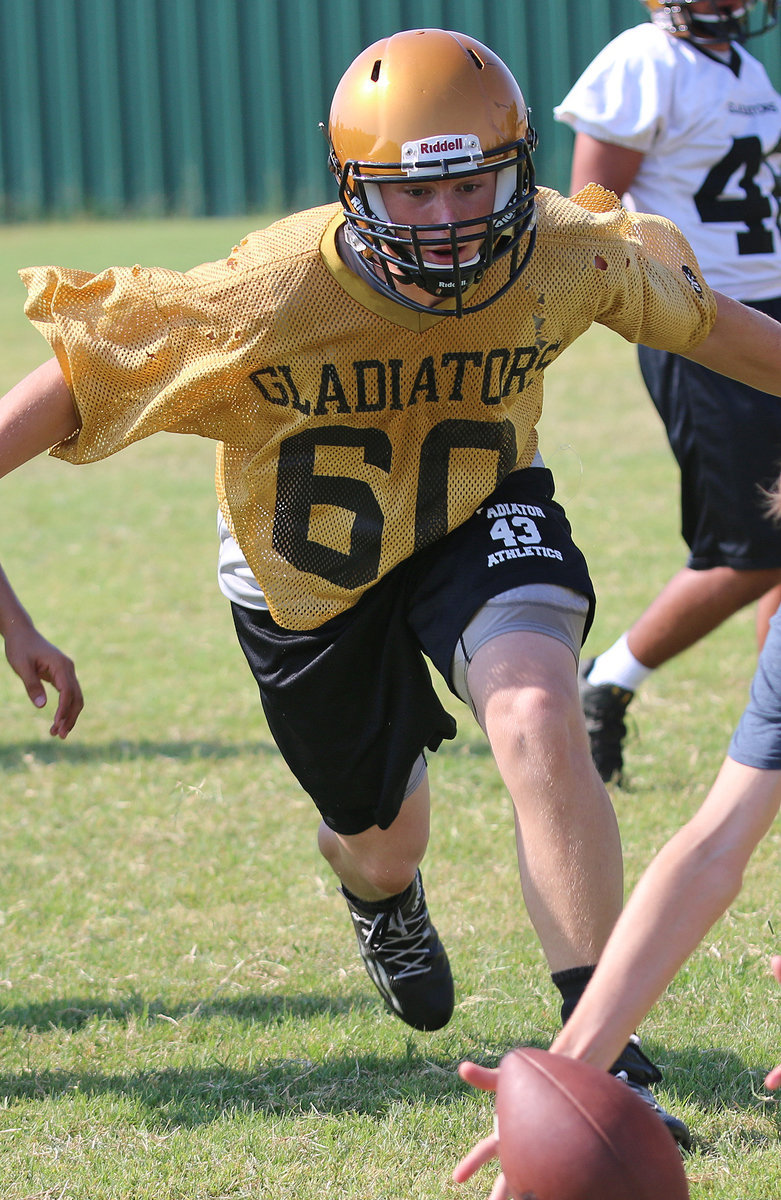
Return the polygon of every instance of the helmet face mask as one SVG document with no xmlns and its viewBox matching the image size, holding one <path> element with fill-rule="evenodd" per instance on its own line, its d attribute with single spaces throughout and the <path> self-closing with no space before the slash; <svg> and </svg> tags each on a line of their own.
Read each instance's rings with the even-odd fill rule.
<svg viewBox="0 0 781 1200">
<path fill-rule="evenodd" d="M 699 0 L 679 0 L 675 3 L 662 0 L 640 0 L 650 12 L 654 22 L 667 31 L 706 47 L 710 44 L 738 41 L 742 42 L 749 38 L 764 33 L 777 23 L 777 0 L 747 0 L 731 7 L 718 0 L 710 0 L 699 10 L 692 11 L 692 7 Z"/>
<path fill-rule="evenodd" d="M 436 311 L 459 316 L 485 307 L 508 290 L 527 263 L 534 245 L 536 192 L 532 159 L 535 137 L 520 90 L 507 68 L 490 50 L 467 36 L 439 30 L 415 30 L 397 34 L 369 48 L 349 67 L 335 93 L 329 122 L 330 166 L 339 181 L 339 194 L 347 224 L 347 238 L 376 287 L 403 305 L 428 313 L 432 304 L 421 303 L 410 294 L 409 284 L 444 302 Z M 471 181 L 491 175 L 496 182 L 492 211 L 440 224 L 401 224 L 389 217 L 381 185 Z M 490 294 L 479 303 L 468 304 L 464 293 L 501 259 L 506 267 Z M 479 249 L 466 261 L 459 260 L 466 244 Z M 431 250 L 448 251 L 431 258 Z"/>
<path fill-rule="evenodd" d="M 368 175 L 365 164 L 347 161 L 342 168 L 339 193 L 346 216 L 351 244 L 364 256 L 364 261 L 379 267 L 381 279 L 401 303 L 411 302 L 397 287 L 412 284 L 437 297 L 454 299 L 459 315 L 472 309 L 463 302 L 463 292 L 479 281 L 493 263 L 509 254 L 513 256 L 505 291 L 524 267 L 533 247 L 533 237 L 528 239 L 521 256 L 520 243 L 534 223 L 534 200 L 533 169 L 528 142 L 523 141 L 501 149 L 501 158 L 465 172 L 451 169 L 446 162 L 440 163 L 436 174 L 425 174 L 426 181 L 471 179 L 490 173 L 496 177 L 496 192 L 492 211 L 483 216 L 441 224 L 400 224 L 390 220 L 378 180 L 378 169 L 386 165 L 393 173 L 385 182 L 398 183 L 397 164 L 372 164 Z M 433 262 L 425 252 L 444 247 L 450 251 L 451 265 Z M 477 254 L 466 261 L 460 261 L 460 248 L 477 240 L 483 242 Z M 429 140 L 436 144 L 444 139 L 441 134 Z"/>
</svg>

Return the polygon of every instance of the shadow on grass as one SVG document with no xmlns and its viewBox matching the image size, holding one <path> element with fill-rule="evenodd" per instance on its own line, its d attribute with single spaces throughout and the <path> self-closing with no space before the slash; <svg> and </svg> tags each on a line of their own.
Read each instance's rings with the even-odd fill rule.
<svg viewBox="0 0 781 1200">
<path fill-rule="evenodd" d="M 239 1069 L 216 1059 L 207 1066 L 153 1069 L 114 1074 L 91 1070 L 37 1070 L 0 1074 L 0 1095 L 6 1110 L 27 1102 L 124 1099 L 143 1109 L 145 1120 L 164 1131 L 174 1126 L 195 1127 L 248 1114 L 271 1116 L 321 1115 L 336 1116 L 353 1113 L 381 1121 L 398 1104 L 454 1104 L 473 1092 L 456 1075 L 458 1059 L 441 1055 L 424 1055 L 410 1042 L 395 1055 L 341 1053 L 320 1060 L 272 1058 L 253 1064 L 252 1069 Z M 750 1087 L 744 1096 L 733 1095 L 731 1102 L 704 1087 L 693 1088 L 697 1071 L 682 1078 L 681 1093 L 707 1111 L 724 1111 L 732 1146 L 751 1150 L 767 1144 L 768 1135 L 752 1129 L 734 1129 L 735 1109 L 756 1110 L 757 1099 Z M 731 1082 L 746 1076 L 761 1076 L 765 1068 L 749 1068 L 733 1055 L 727 1069 Z M 318 997 L 301 997 L 286 1005 L 291 1012 L 298 1003 L 304 1013 L 319 1005 L 328 1010 L 339 1007 Z M 704 1160 L 716 1149 L 698 1137 L 694 1127 L 695 1148 Z M 781 1123 L 781 1113 L 776 1105 L 768 1115 L 776 1124 Z M 716 1064 L 707 1053 L 698 1059 L 712 1069 Z M 717 1061 L 723 1067 L 723 1055 Z"/>
<path fill-rule="evenodd" d="M 269 1058 L 242 1070 L 215 1056 L 212 1063 L 111 1074 L 79 1069 L 28 1070 L 0 1073 L 0 1101 L 5 1109 L 24 1103 L 106 1097 L 125 1098 L 144 1109 L 145 1119 L 161 1128 L 197 1126 L 248 1113 L 282 1116 L 286 1114 L 359 1114 L 380 1120 L 393 1105 L 423 1103 L 451 1104 L 473 1090 L 459 1080 L 456 1069 L 461 1058 L 418 1051 L 413 1031 L 399 1025 L 401 1037 L 398 1054 L 340 1053 L 314 1059 Z M 0 1028 L 44 1033 L 52 1029 L 77 1032 L 92 1022 L 99 1025 L 112 1021 L 121 1024 L 168 1021 L 183 1025 L 196 1021 L 231 1019 L 267 1028 L 297 1020 L 304 1022 L 323 1016 L 347 1021 L 378 1012 L 378 999 L 370 994 L 339 997 L 314 992 L 291 995 L 226 998 L 213 997 L 196 1004 L 170 1004 L 159 998 L 152 1002 L 137 994 L 120 1001 L 106 1001 L 93 997 L 72 996 L 47 1004 L 0 1009 Z"/>
<path fill-rule="evenodd" d="M 670 1111 L 678 1112 L 678 1102 L 693 1105 L 707 1113 L 724 1114 L 723 1131 L 708 1139 L 698 1131 L 696 1117 L 687 1117 L 693 1139 L 693 1148 L 706 1159 L 712 1154 L 723 1153 L 722 1138 L 727 1138 L 732 1145 L 748 1150 L 766 1146 L 768 1142 L 767 1131 L 754 1128 L 736 1128 L 735 1115 L 739 1113 L 756 1114 L 759 1110 L 774 1126 L 781 1137 L 781 1104 L 778 1096 L 763 1089 L 763 1079 L 776 1059 L 760 1065 L 750 1066 L 732 1051 L 725 1048 L 702 1050 L 696 1046 L 674 1051 L 667 1049 L 656 1052 L 656 1048 L 643 1044 L 653 1060 L 662 1064 L 663 1083 L 658 1090 L 664 1089 L 663 1103 Z"/>
<path fill-rule="evenodd" d="M 248 1070 L 235 1068 L 216 1058 L 208 1066 L 163 1068 L 120 1074 L 73 1070 L 34 1070 L 0 1074 L 0 1099 L 8 1108 L 16 1103 L 81 1097 L 122 1096 L 142 1105 L 149 1119 L 162 1126 L 179 1125 L 197 1126 L 242 1113 L 277 1115 L 314 1112 L 335 1115 L 351 1112 L 381 1118 L 395 1103 L 451 1103 L 471 1090 L 456 1077 L 457 1058 L 418 1052 L 411 1030 L 405 1047 L 396 1055 L 342 1053 L 316 1060 L 279 1058 L 261 1061 Z M 0 1028 L 44 1033 L 53 1029 L 77 1032 L 92 1023 L 114 1022 L 120 1025 L 167 1022 L 179 1025 L 225 1019 L 266 1027 L 325 1017 L 344 1019 L 377 1011 L 378 1000 L 368 993 L 340 997 L 315 992 L 290 995 L 227 997 L 212 996 L 200 1001 L 170 1003 L 160 996 L 151 1001 L 136 993 L 116 1002 L 88 996 L 70 996 L 49 1003 L 1 1008 Z M 731 1050 L 691 1047 L 669 1051 L 646 1045 L 652 1057 L 663 1064 L 665 1106 L 676 1112 L 676 1102 L 725 1116 L 725 1130 L 734 1144 L 748 1149 L 767 1143 L 767 1134 L 754 1129 L 734 1129 L 736 1112 L 755 1113 L 759 1105 L 781 1134 L 781 1102 L 762 1088 L 762 1081 L 772 1062 L 751 1067 Z M 479 1054 L 465 1047 L 464 1054 L 493 1067 L 510 1046 L 484 1046 Z M 715 1147 L 700 1136 L 692 1121 L 696 1149 L 706 1159 Z"/>
<path fill-rule="evenodd" d="M 660 1049 L 645 1041 L 643 1046 L 654 1062 L 661 1064 L 663 1075 L 663 1087 L 667 1095 L 698 1104 L 705 1108 L 724 1107 L 740 1107 L 758 1093 L 762 1093 L 769 1105 L 781 1107 L 772 1093 L 764 1091 L 761 1085 L 766 1073 L 775 1063 L 771 1050 L 768 1063 L 751 1068 L 731 1050 L 724 1048 L 706 1050 L 693 1046 L 678 1050 Z"/>
<path fill-rule="evenodd" d="M 74 1098 L 121 1097 L 143 1107 L 147 1121 L 163 1128 L 204 1125 L 230 1116 L 254 1113 L 279 1116 L 287 1113 L 332 1114 L 356 1113 L 380 1119 L 398 1103 L 453 1103 L 467 1090 L 456 1075 L 456 1062 L 430 1060 L 408 1055 L 392 1057 L 365 1055 L 339 1055 L 320 1063 L 306 1060 L 268 1060 L 246 1072 L 218 1063 L 205 1067 L 141 1071 L 115 1075 L 91 1071 L 44 1071 L 12 1075 L 0 1074 L 0 1090 L 6 1111 L 16 1103 Z"/>
<path fill-rule="evenodd" d="M 177 740 L 156 742 L 119 740 L 91 745 L 72 743 L 64 744 L 53 739 L 50 743 L 35 741 L 4 744 L 0 749 L 0 769 L 18 769 L 29 764 L 30 759 L 41 765 L 63 762 L 73 765 L 94 763 L 126 762 L 162 758 L 185 761 L 200 759 L 229 759 L 248 754 L 279 756 L 279 752 L 272 741 L 233 744 L 207 740 L 190 742 Z"/>
<path fill-rule="evenodd" d="M 31 1102 L 104 1098 L 124 1099 L 143 1109 L 145 1121 L 166 1131 L 174 1126 L 196 1127 L 235 1116 L 258 1113 L 270 1116 L 355 1113 L 379 1120 L 395 1105 L 422 1103 L 451 1104 L 469 1090 L 456 1074 L 457 1060 L 420 1054 L 409 1040 L 397 1055 L 343 1052 L 317 1060 L 302 1058 L 271 1058 L 254 1063 L 250 1069 L 239 1069 L 217 1058 L 205 1066 L 168 1067 L 113 1074 L 93 1070 L 59 1069 L 0 1073 L 0 1096 L 5 1110 Z M 301 997 L 285 1004 L 286 1011 L 310 1015 L 313 1008 L 348 1013 L 355 1005 L 335 1005 L 318 997 Z"/>
<path fill-rule="evenodd" d="M 359 1010 L 376 1011 L 380 1002 L 373 994 L 337 997 L 316 993 L 304 993 L 296 995 L 246 996 L 222 999 L 218 994 L 199 1000 L 172 1003 L 159 996 L 150 1001 L 135 993 L 116 1001 L 102 1000 L 96 997 L 72 996 L 44 1003 L 20 1006 L 4 1006 L 0 1008 L 0 1028 L 15 1028 L 42 1033 L 54 1029 L 76 1032 L 92 1022 L 111 1021 L 123 1025 L 140 1022 L 157 1023 L 161 1020 L 178 1023 L 225 1018 L 246 1024 L 277 1025 L 292 1019 L 310 1020 L 318 1016 L 345 1016 Z"/>
</svg>

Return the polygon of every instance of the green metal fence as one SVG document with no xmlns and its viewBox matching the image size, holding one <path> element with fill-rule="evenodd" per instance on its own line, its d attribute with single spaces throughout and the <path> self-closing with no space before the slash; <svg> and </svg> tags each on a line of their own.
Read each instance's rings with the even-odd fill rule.
<svg viewBox="0 0 781 1200">
<path fill-rule="evenodd" d="M 552 120 L 551 109 L 600 46 L 621 30 L 646 18 L 638 0 L 0 0 L 0 221 L 87 214 L 101 215 L 178 213 L 192 215 L 291 210 L 331 198 L 334 192 L 325 168 L 325 146 L 317 123 L 327 117 L 330 96 L 342 71 L 366 44 L 397 29 L 438 25 L 469 32 L 498 51 L 519 78 L 541 137 L 536 166 L 540 180 L 564 190 L 568 181 L 571 135 Z M 776 30 L 752 44 L 781 88 L 781 37 Z"/>
</svg>

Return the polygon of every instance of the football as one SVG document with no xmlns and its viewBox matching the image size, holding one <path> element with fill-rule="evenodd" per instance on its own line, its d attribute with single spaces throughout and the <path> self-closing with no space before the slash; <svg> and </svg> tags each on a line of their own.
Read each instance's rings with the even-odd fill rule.
<svg viewBox="0 0 781 1200">
<path fill-rule="evenodd" d="M 516 1200 L 687 1200 L 689 1193 L 679 1147 L 655 1112 L 622 1081 L 589 1064 L 533 1048 L 519 1048 L 507 1054 L 500 1063 L 496 1100 L 499 1157 L 508 1188 Z"/>
</svg>

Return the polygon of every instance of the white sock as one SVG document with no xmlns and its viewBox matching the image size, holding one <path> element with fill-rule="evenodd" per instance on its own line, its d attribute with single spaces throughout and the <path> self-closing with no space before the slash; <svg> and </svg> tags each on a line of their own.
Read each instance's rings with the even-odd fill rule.
<svg viewBox="0 0 781 1200">
<path fill-rule="evenodd" d="M 588 682 L 594 686 L 611 683 L 623 688 L 634 691 L 652 673 L 653 669 L 646 667 L 635 658 L 628 646 L 627 635 L 625 634 L 606 651 L 597 657 L 588 677 Z"/>
</svg>

